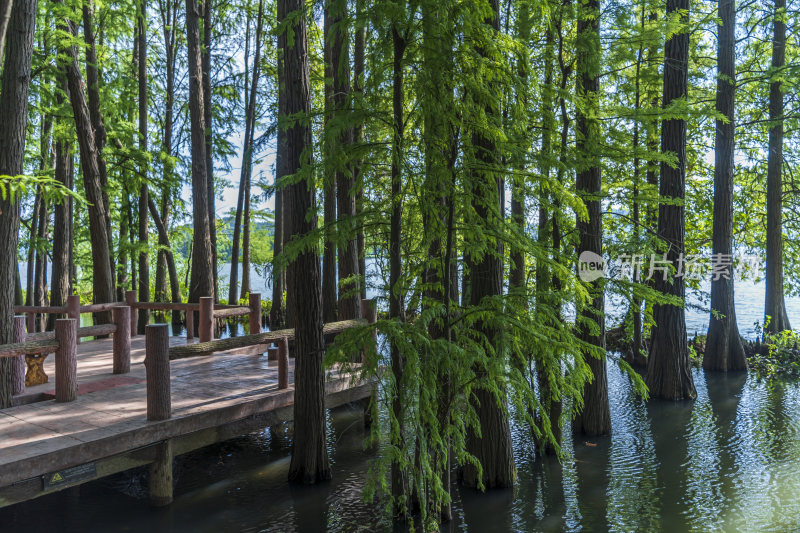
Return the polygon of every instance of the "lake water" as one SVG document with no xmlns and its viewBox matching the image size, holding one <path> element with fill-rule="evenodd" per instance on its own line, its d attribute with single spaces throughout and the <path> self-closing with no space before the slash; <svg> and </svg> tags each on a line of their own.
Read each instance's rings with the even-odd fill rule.
<svg viewBox="0 0 800 533">
<path fill-rule="evenodd" d="M 587 439 L 565 435 L 566 462 L 536 456 L 529 431 L 521 424 L 513 423 L 514 452 L 518 471 L 518 487 L 484 494 L 454 485 L 454 521 L 442 530 L 477 532 L 500 531 L 794 531 L 800 529 L 800 386 L 795 383 L 762 384 L 743 373 L 705 375 L 701 370 L 693 371 L 699 398 L 693 402 L 641 401 L 633 392 L 626 378 L 612 364 L 608 368 L 613 431 L 610 437 Z M 288 486 L 289 438 L 282 433 L 257 432 L 183 456 L 176 461 L 176 499 L 171 507 L 151 510 L 146 501 L 146 470 L 140 469 L 1 510 L 0 522 L 3 533 L 54 530 L 65 532 L 173 531 L 199 533 L 236 532 L 404 531 L 387 520 L 378 506 L 365 504 L 360 496 L 372 455 L 362 449 L 364 434 L 361 410 L 342 408 L 328 414 L 328 444 L 335 479 L 316 487 Z"/>
</svg>

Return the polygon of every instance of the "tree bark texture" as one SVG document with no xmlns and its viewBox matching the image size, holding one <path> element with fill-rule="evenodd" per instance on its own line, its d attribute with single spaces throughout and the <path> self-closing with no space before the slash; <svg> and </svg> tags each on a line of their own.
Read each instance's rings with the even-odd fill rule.
<svg viewBox="0 0 800 533">
<path fill-rule="evenodd" d="M 312 244 L 301 252 L 289 266 L 287 274 L 289 294 L 296 312 L 294 418 L 295 422 L 289 477 L 290 482 L 314 483 L 331 478 L 331 473 L 326 444 L 324 373 L 322 362 L 324 354 L 324 342 L 322 323 L 319 251 L 316 246 Z M 310 122 L 298 121 L 286 130 L 286 170 L 288 175 L 300 174 L 301 180 L 286 188 L 290 237 L 302 238 L 316 229 L 316 194 L 311 167 L 312 136 Z M 308 54 L 308 39 L 305 18 L 305 3 L 301 0 L 278 0 L 278 24 L 290 17 L 292 22 L 286 30 L 292 33 L 294 39 L 285 41 L 283 58 L 286 77 L 286 111 L 291 117 L 300 114 L 307 116 L 311 110 L 310 70 Z M 291 16 L 300 10 L 301 16 Z"/>
<path fill-rule="evenodd" d="M 684 307 L 668 304 L 654 304 L 653 309 L 654 324 L 645 382 L 649 389 L 651 397 L 676 400 L 696 397 L 687 346 Z M 658 236 L 667 247 L 666 257 L 674 268 L 673 274 L 678 272 L 679 260 L 684 252 L 685 220 L 685 206 L 686 122 L 683 118 L 673 118 L 662 121 L 661 152 L 677 155 L 677 165 L 674 167 L 662 161 L 659 189 Z M 666 109 L 674 100 L 685 98 L 688 92 L 689 33 L 685 29 L 669 37 L 666 43 L 662 102 Z M 685 302 L 685 285 L 683 276 L 666 276 L 659 273 L 655 276 L 655 289 L 667 295 L 676 296 Z M 688 18 L 689 0 L 667 0 L 667 18 L 678 10 L 687 14 L 681 18 L 684 24 Z"/>
<path fill-rule="evenodd" d="M 733 248 L 733 205 L 735 130 L 735 27 L 736 10 L 735 0 L 718 0 L 718 11 L 721 23 L 717 27 L 718 45 L 718 65 L 716 109 L 727 120 L 716 120 L 712 259 L 722 268 L 728 262 L 727 273 L 712 276 L 711 287 L 711 313 L 703 364 L 706 370 L 743 370 L 748 367 L 735 316 L 733 266 L 732 260 Z"/>
</svg>

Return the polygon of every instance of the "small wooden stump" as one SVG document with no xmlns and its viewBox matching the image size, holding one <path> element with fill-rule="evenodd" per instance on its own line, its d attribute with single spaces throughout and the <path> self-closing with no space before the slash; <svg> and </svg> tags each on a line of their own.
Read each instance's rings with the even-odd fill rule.
<svg viewBox="0 0 800 533">
<path fill-rule="evenodd" d="M 136 306 L 137 300 L 137 292 L 134 290 L 130 290 L 125 292 L 125 298 L 127 305 L 131 308 L 130 317 L 130 335 L 135 337 L 138 333 L 138 314 Z"/>
<path fill-rule="evenodd" d="M 146 325 L 146 355 L 144 363 L 146 372 L 147 408 L 147 421 L 153 421 L 165 420 L 171 418 L 171 395 L 169 349 L 169 332 L 167 324 Z"/>
<path fill-rule="evenodd" d="M 288 339 L 285 336 L 278 341 L 278 389 L 287 389 L 289 385 L 289 354 Z"/>
<path fill-rule="evenodd" d="M 24 355 L 13 357 L 12 368 L 12 395 L 18 395 L 24 393 L 26 382 L 26 359 Z M 14 316 L 13 327 L 13 343 L 24 343 L 27 337 L 26 332 L 26 318 L 24 315 Z"/>
<path fill-rule="evenodd" d="M 214 310 L 214 300 L 210 297 L 201 297 L 199 304 L 199 340 L 201 343 L 213 340 Z"/>
<path fill-rule="evenodd" d="M 131 340 L 130 320 L 131 310 L 130 306 L 118 306 L 113 309 L 113 321 L 117 328 L 116 332 L 113 335 L 113 374 L 125 374 L 130 372 Z"/>
<path fill-rule="evenodd" d="M 71 402 L 77 399 L 78 392 L 76 339 L 77 335 L 74 319 L 58 319 L 55 323 L 55 337 L 59 345 L 55 355 L 56 380 L 55 389 L 55 402 Z"/>
<path fill-rule="evenodd" d="M 165 506 L 171 504 L 173 500 L 173 448 L 171 440 L 166 440 L 156 445 L 156 457 L 154 461 L 150 466 L 149 477 L 149 493 L 151 506 Z"/>
<path fill-rule="evenodd" d="M 262 327 L 261 304 L 261 293 L 249 293 L 249 305 L 250 309 L 249 318 L 249 333 L 252 335 L 261 333 Z"/>
</svg>

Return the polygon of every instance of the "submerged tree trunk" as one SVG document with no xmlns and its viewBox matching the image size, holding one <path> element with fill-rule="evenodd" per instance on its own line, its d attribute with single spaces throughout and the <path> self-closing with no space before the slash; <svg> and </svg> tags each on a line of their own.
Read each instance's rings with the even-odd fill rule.
<svg viewBox="0 0 800 533">
<path fill-rule="evenodd" d="M 0 175 L 16 176 L 22 174 L 23 168 L 27 122 L 28 97 L 31 78 L 31 63 L 37 4 L 37 0 L 16 0 L 11 13 L 10 28 L 7 37 L 7 47 L 2 76 L 2 88 L 0 92 L 0 116 L 4 118 L 0 124 Z M 14 290 L 15 282 L 14 277 L 18 267 L 15 253 L 2 253 L 0 257 L 0 297 L 0 344 L 13 343 Z M 20 217 L 19 198 L 0 194 L 0 241 L 7 250 L 17 250 Z M 12 398 L 12 358 L 0 358 L 0 409 L 10 407 Z"/>
<path fill-rule="evenodd" d="M 474 132 L 472 138 L 476 161 L 470 177 L 471 200 L 478 229 L 474 237 L 477 241 L 473 246 L 481 244 L 484 251 L 481 257 L 475 257 L 471 252 L 467 257 L 470 296 L 469 301 L 472 306 L 482 306 L 484 298 L 496 297 L 502 294 L 501 277 L 502 264 L 499 255 L 499 243 L 491 238 L 493 228 L 500 224 L 501 215 L 499 202 L 500 180 L 498 174 L 499 163 L 497 149 L 493 140 L 481 133 Z M 482 486 L 486 488 L 509 487 L 514 484 L 515 470 L 509 422 L 505 405 L 484 385 L 478 385 L 473 391 L 470 401 L 476 411 L 480 428 L 480 437 L 474 429 L 468 429 L 466 440 L 466 451 L 474 456 L 482 466 L 482 474 L 479 479 L 477 468 L 469 464 L 464 466 L 461 475 L 466 486 Z M 492 348 L 501 350 L 495 357 L 502 357 L 503 332 L 496 326 L 482 319 L 476 326 L 485 337 Z M 476 105 L 484 105 L 487 119 L 493 122 L 499 122 L 498 102 L 494 100 L 480 103 L 480 97 L 472 97 L 479 101 Z M 499 0 L 491 0 L 492 12 L 484 22 L 495 32 L 499 32 Z M 489 379 L 487 369 L 476 368 L 476 376 L 479 381 Z M 485 51 L 479 48 L 479 53 L 485 56 Z M 490 89 L 490 94 L 494 97 L 494 91 Z"/>
<path fill-rule="evenodd" d="M 599 19 L 600 15 L 599 0 L 589 0 L 578 5 L 577 45 L 579 52 L 577 56 L 577 96 L 585 100 L 577 106 L 576 129 L 577 168 L 576 193 L 586 206 L 588 218 L 578 217 L 576 224 L 579 236 L 578 254 L 580 262 L 586 261 L 584 254 L 602 260 L 602 192 L 600 150 L 600 128 L 597 115 L 599 109 L 600 39 Z M 580 315 L 577 321 L 578 334 L 581 340 L 596 347 L 599 354 L 583 350 L 583 356 L 592 371 L 592 380 L 584 385 L 583 395 L 584 407 L 576 417 L 574 426 L 577 431 L 590 436 L 608 434 L 611 429 L 605 358 L 604 281 L 603 277 L 587 282 L 592 303 L 580 305 Z"/>
<path fill-rule="evenodd" d="M 653 311 L 654 325 L 647 369 L 646 381 L 651 397 L 677 400 L 697 397 L 691 372 L 685 326 L 685 308 L 681 305 L 655 304 Z M 658 237 L 667 246 L 666 257 L 677 273 L 680 258 L 684 252 L 685 210 L 686 121 L 682 118 L 665 119 L 662 124 L 661 147 L 662 152 L 677 155 L 677 165 L 673 167 L 665 162 L 661 162 L 661 176 L 659 190 Z M 665 46 L 664 80 L 662 101 L 664 108 L 668 108 L 673 101 L 688 96 L 689 33 L 685 27 L 668 39 Z M 685 300 L 685 285 L 683 276 L 674 276 L 658 273 L 655 277 L 655 289 L 663 293 Z M 667 0 L 667 18 L 677 12 L 685 13 L 681 17 L 682 24 L 686 25 L 688 18 L 689 0 Z"/>
<path fill-rule="evenodd" d="M 766 255 L 766 277 L 765 320 L 768 332 L 773 333 L 791 329 L 786 310 L 783 283 L 783 254 L 782 209 L 783 182 L 782 175 L 783 160 L 784 114 L 784 99 L 781 79 L 784 74 L 786 37 L 786 0 L 775 0 L 773 18 L 772 62 L 771 67 L 773 79 L 770 84 L 769 103 L 769 114 L 770 124 L 768 145 Z"/>
<path fill-rule="evenodd" d="M 199 22 L 199 11 L 197 0 L 186 0 L 186 31 L 188 38 L 189 92 L 189 103 L 191 130 L 191 143 L 193 214 L 194 228 L 191 259 L 191 279 L 189 289 L 189 302 L 199 302 L 200 297 L 214 297 L 213 255 L 209 227 L 207 163 L 206 157 L 204 103 L 202 76 L 202 59 Z"/>
<path fill-rule="evenodd" d="M 323 50 L 324 60 L 324 157 L 323 200 L 324 226 L 322 281 L 322 296 L 323 316 L 325 323 L 338 320 L 336 246 L 335 240 L 336 200 L 336 183 L 333 160 L 333 148 L 335 144 L 329 124 L 333 114 L 334 105 L 333 98 L 333 75 L 332 59 L 333 37 L 331 29 L 334 17 L 328 0 L 325 5 L 323 34 L 324 38 Z"/>
<path fill-rule="evenodd" d="M 733 211 L 735 124 L 735 23 L 736 13 L 735 0 L 719 0 L 718 11 L 721 23 L 718 27 L 718 65 L 716 109 L 726 120 L 716 119 L 712 263 L 716 263 L 716 268 L 724 268 L 728 272 L 712 276 L 711 287 L 711 314 L 703 362 L 703 367 L 708 370 L 743 370 L 748 367 L 736 320 L 734 304 L 733 253 Z"/>
<path fill-rule="evenodd" d="M 295 482 L 314 483 L 331 478 L 326 439 L 324 373 L 322 363 L 324 352 L 322 324 L 319 251 L 316 245 L 301 251 L 288 267 L 287 277 L 289 292 L 296 314 L 294 424 L 289 480 Z M 298 121 L 287 129 L 286 170 L 288 175 L 302 174 L 303 179 L 286 188 L 288 209 L 289 235 L 301 239 L 316 229 L 316 194 L 311 169 L 312 132 L 309 121 Z M 291 32 L 293 38 L 284 41 L 284 64 L 287 88 L 286 112 L 290 116 L 309 116 L 311 108 L 310 72 L 305 12 L 305 3 L 301 0 L 278 0 L 278 24 L 291 19 L 289 27 L 282 30 Z"/>
</svg>

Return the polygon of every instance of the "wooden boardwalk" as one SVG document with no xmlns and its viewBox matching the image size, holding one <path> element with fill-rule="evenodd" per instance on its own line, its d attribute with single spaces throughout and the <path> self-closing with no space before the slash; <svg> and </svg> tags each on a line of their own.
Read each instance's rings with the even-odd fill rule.
<svg viewBox="0 0 800 533">
<path fill-rule="evenodd" d="M 0 411 L 0 507 L 15 503 L 158 460 L 159 445 L 169 441 L 173 456 L 291 418 L 293 397 L 293 359 L 290 363 L 290 385 L 288 389 L 278 390 L 278 363 L 267 359 L 266 346 L 246 348 L 227 353 L 177 360 L 170 363 L 171 378 L 172 418 L 151 423 L 146 420 L 146 385 L 144 364 L 145 336 L 138 336 L 131 340 L 131 372 L 123 375 L 112 375 L 112 339 L 86 342 L 78 346 L 78 371 L 79 395 L 76 401 L 65 404 L 46 399 L 54 388 L 52 355 L 44 366 L 52 382 L 27 389 L 22 401 L 39 400 Z M 335 370 L 328 372 L 326 383 L 327 406 L 332 407 L 368 397 L 373 387 Z M 170 345 L 186 344 L 186 338 L 171 337 Z"/>
</svg>

